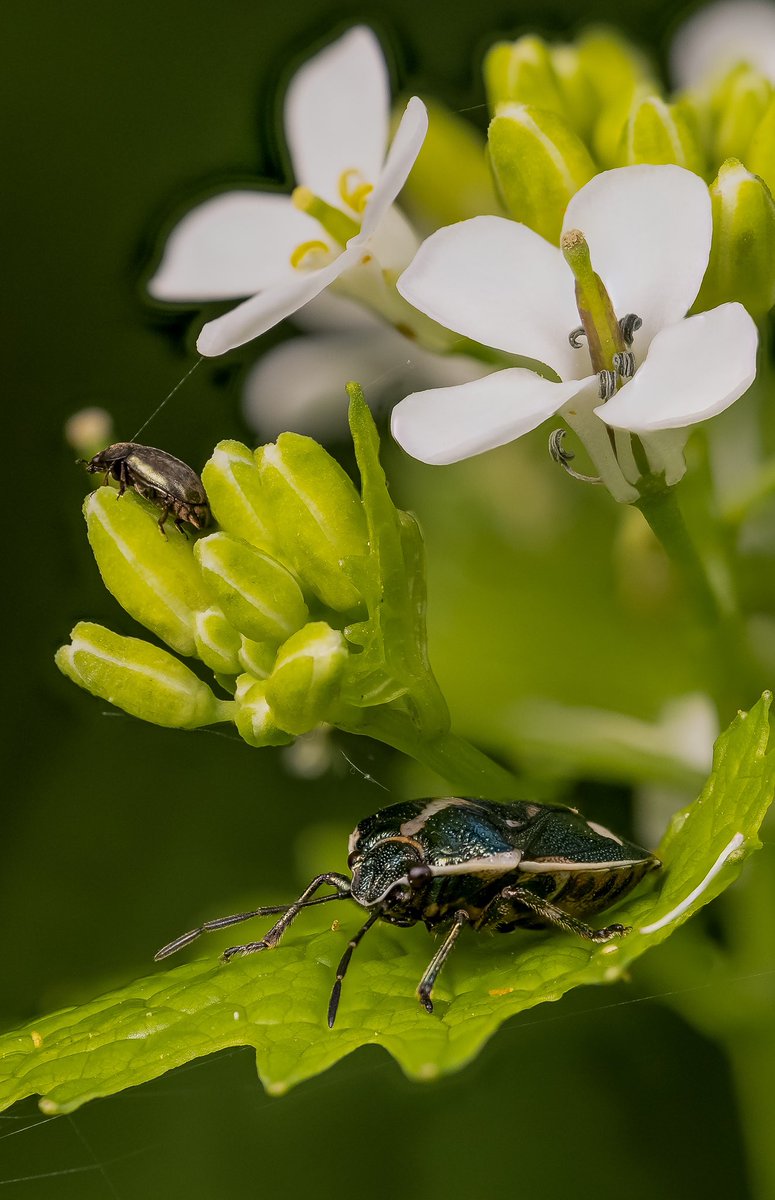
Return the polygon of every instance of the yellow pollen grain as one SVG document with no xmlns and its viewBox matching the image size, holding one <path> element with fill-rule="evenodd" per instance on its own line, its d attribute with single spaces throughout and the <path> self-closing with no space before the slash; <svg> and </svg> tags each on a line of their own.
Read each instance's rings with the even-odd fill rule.
<svg viewBox="0 0 775 1200">
<path fill-rule="evenodd" d="M 504 987 L 500 988 L 488 989 L 488 995 L 492 997 L 498 997 L 508 995 L 514 991 L 514 987 Z"/>
</svg>

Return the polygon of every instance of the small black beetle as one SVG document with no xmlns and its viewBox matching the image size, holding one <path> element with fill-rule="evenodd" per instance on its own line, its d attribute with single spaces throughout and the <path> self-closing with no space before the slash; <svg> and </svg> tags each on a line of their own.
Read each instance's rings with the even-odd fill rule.
<svg viewBox="0 0 775 1200">
<path fill-rule="evenodd" d="M 196 529 L 203 529 L 208 525 L 210 518 L 209 502 L 201 479 L 192 468 L 166 451 L 132 442 L 119 442 L 105 448 L 84 464 L 89 473 L 105 472 L 105 483 L 111 474 L 119 483 L 119 498 L 128 486 L 163 510 L 158 523 L 161 532 L 165 536 L 164 525 L 171 511 L 174 515 L 176 529 L 185 534 L 181 523 L 186 522 Z"/>
<path fill-rule="evenodd" d="M 356 945 L 378 918 L 401 927 L 423 921 L 429 929 L 447 933 L 417 987 L 418 998 L 430 1014 L 432 987 L 463 926 L 508 933 L 519 926 L 536 929 L 553 926 L 600 944 L 630 931 L 619 923 L 595 930 L 579 918 L 605 910 L 629 892 L 650 871 L 662 866 L 654 855 L 586 819 L 571 808 L 518 801 L 506 803 L 459 797 L 447 797 L 394 804 L 361 821 L 350 838 L 348 863 L 353 879 L 332 872 L 315 877 L 297 900 L 289 905 L 267 907 L 210 921 L 176 939 L 155 955 L 157 961 L 174 953 L 205 933 L 259 916 L 283 914 L 262 940 L 226 949 L 223 960 L 275 947 L 302 907 L 351 898 L 371 913 L 348 944 L 338 967 L 328 1010 L 329 1028 L 334 1024 L 344 976 Z M 333 894 L 313 899 L 313 894 L 325 883 L 336 889 Z"/>
</svg>

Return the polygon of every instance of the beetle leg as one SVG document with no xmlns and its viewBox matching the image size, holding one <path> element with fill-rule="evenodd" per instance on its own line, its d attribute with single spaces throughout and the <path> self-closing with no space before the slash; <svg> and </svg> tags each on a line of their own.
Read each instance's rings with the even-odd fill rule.
<svg viewBox="0 0 775 1200">
<path fill-rule="evenodd" d="M 275 947 L 289 926 L 301 910 L 308 904 L 315 891 L 326 883 L 338 889 L 335 895 L 323 898 L 321 902 L 350 896 L 350 883 L 345 877 L 337 873 L 325 873 L 315 877 L 298 899 L 286 908 L 282 916 L 260 941 L 245 944 L 228 948 L 222 955 L 222 960 L 227 961 L 233 957 L 244 955 Z"/>
<path fill-rule="evenodd" d="M 461 909 L 455 913 L 454 922 L 441 945 L 426 969 L 418 986 L 417 991 L 418 998 L 428 1013 L 433 1013 L 433 1005 L 431 999 L 431 993 L 436 979 L 455 944 L 461 930 L 470 920 L 468 912 Z"/>
<path fill-rule="evenodd" d="M 117 499 L 123 496 L 127 486 L 126 467 L 126 463 L 122 460 L 117 464 L 118 468 L 118 474 L 116 477 L 119 484 Z"/>
<path fill-rule="evenodd" d="M 328 1028 L 333 1028 L 340 1000 L 342 981 L 348 968 L 353 952 L 365 934 L 381 915 L 381 910 L 377 909 L 369 917 L 348 943 L 337 969 L 335 982 L 333 986 L 328 1009 Z"/>
<path fill-rule="evenodd" d="M 613 938 L 627 934 L 631 929 L 620 924 L 615 924 L 596 930 L 579 920 L 566 913 L 556 906 L 537 896 L 524 887 L 511 886 L 503 889 L 498 898 L 515 901 L 531 911 L 548 923 L 580 937 L 598 943 L 607 942 Z"/>
<path fill-rule="evenodd" d="M 171 504 L 168 500 L 164 505 L 161 516 L 158 521 L 158 526 L 161 534 L 167 541 L 167 537 L 164 526 L 170 512 Z"/>
</svg>

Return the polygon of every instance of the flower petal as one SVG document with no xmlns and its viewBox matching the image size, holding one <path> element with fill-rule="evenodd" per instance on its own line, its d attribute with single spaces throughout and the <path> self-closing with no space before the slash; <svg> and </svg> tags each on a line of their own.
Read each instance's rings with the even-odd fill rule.
<svg viewBox="0 0 775 1200">
<path fill-rule="evenodd" d="M 177 301 L 226 299 L 249 295 L 273 282 L 294 275 L 289 258 L 295 246 L 312 238 L 320 239 L 321 233 L 317 222 L 294 207 L 287 195 L 244 190 L 228 192 L 204 202 L 189 212 L 173 230 L 167 241 L 162 262 L 147 286 L 150 294 L 158 300 Z"/>
<path fill-rule="evenodd" d="M 775 83 L 775 6 L 767 0 L 726 0 L 701 9 L 680 26 L 673 41 L 670 52 L 671 72 L 676 84 L 684 89 L 714 82 L 714 78 L 742 62 L 749 64 Z"/>
<path fill-rule="evenodd" d="M 218 356 L 255 338 L 309 302 L 358 260 L 359 250 L 357 246 L 343 252 L 332 262 L 317 270 L 297 271 L 290 280 L 285 280 L 252 297 L 222 316 L 204 325 L 197 340 L 197 348 L 200 354 L 206 357 Z"/>
<path fill-rule="evenodd" d="M 373 234 L 403 187 L 419 154 L 428 129 L 428 116 L 426 106 L 418 97 L 412 97 L 408 103 L 390 147 L 385 163 L 366 204 L 359 239 L 364 239 Z"/>
<path fill-rule="evenodd" d="M 553 383 L 524 368 L 509 368 L 466 384 L 414 393 L 403 400 L 393 410 L 391 425 L 392 436 L 409 454 L 423 462 L 435 465 L 448 464 L 505 444 L 532 430 L 553 415 L 575 395 L 589 386 L 590 380 Z"/>
<path fill-rule="evenodd" d="M 633 377 L 610 401 L 594 409 L 598 416 L 610 426 L 645 434 L 662 429 L 684 428 L 724 411 L 749 388 L 756 375 L 757 330 L 754 321 L 740 303 L 727 303 L 708 312 L 693 316 L 660 332 L 652 343 L 646 360 Z"/>
<path fill-rule="evenodd" d="M 574 297 L 573 277 L 558 248 L 521 224 L 496 216 L 476 217 L 438 230 L 423 243 L 414 259 L 398 281 L 397 288 L 408 302 L 447 328 L 483 344 L 549 365 L 563 378 L 571 378 L 580 370 L 589 370 L 586 354 L 575 359 L 567 335 L 580 323 Z"/>
<path fill-rule="evenodd" d="M 389 327 L 383 326 L 366 331 L 300 337 L 285 342 L 264 354 L 246 378 L 242 397 L 245 419 L 262 440 L 274 439 L 280 432 L 289 430 L 314 436 L 345 435 L 347 430 L 347 399 L 344 385 L 353 378 L 361 381 L 373 411 L 404 395 L 413 387 L 458 383 L 477 378 L 483 374 L 483 364 L 464 356 L 441 356 L 424 351 Z"/>
<path fill-rule="evenodd" d="M 388 138 L 390 102 L 390 87 L 385 59 L 375 34 L 365 26 L 356 26 L 303 65 L 292 78 L 284 102 L 285 131 L 296 180 L 330 203 L 340 206 L 339 179 L 345 170 L 358 170 L 367 182 L 374 183 L 382 167 Z"/>
<path fill-rule="evenodd" d="M 593 266 L 607 287 L 618 317 L 635 312 L 644 323 L 635 340 L 635 353 L 641 355 L 659 329 L 680 320 L 690 307 L 698 291 L 708 263 L 712 232 L 711 204 L 706 184 L 698 176 L 678 166 L 645 164 L 614 169 L 597 175 L 571 199 L 565 217 L 563 231 L 576 228 L 583 232 L 589 244 Z"/>
</svg>

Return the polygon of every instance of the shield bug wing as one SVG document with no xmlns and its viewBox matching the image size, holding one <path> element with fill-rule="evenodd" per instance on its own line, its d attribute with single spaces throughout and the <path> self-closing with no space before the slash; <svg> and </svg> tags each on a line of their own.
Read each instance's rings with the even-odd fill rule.
<svg viewBox="0 0 775 1200">
<path fill-rule="evenodd" d="M 571 809 L 546 806 L 531 820 L 524 832 L 524 857 L 521 865 L 522 885 L 536 888 L 547 896 L 550 889 L 548 881 L 552 881 L 551 900 L 574 916 L 590 915 L 603 911 L 630 892 L 646 874 L 661 867 L 659 860 L 647 850 L 622 838 Z"/>
</svg>

